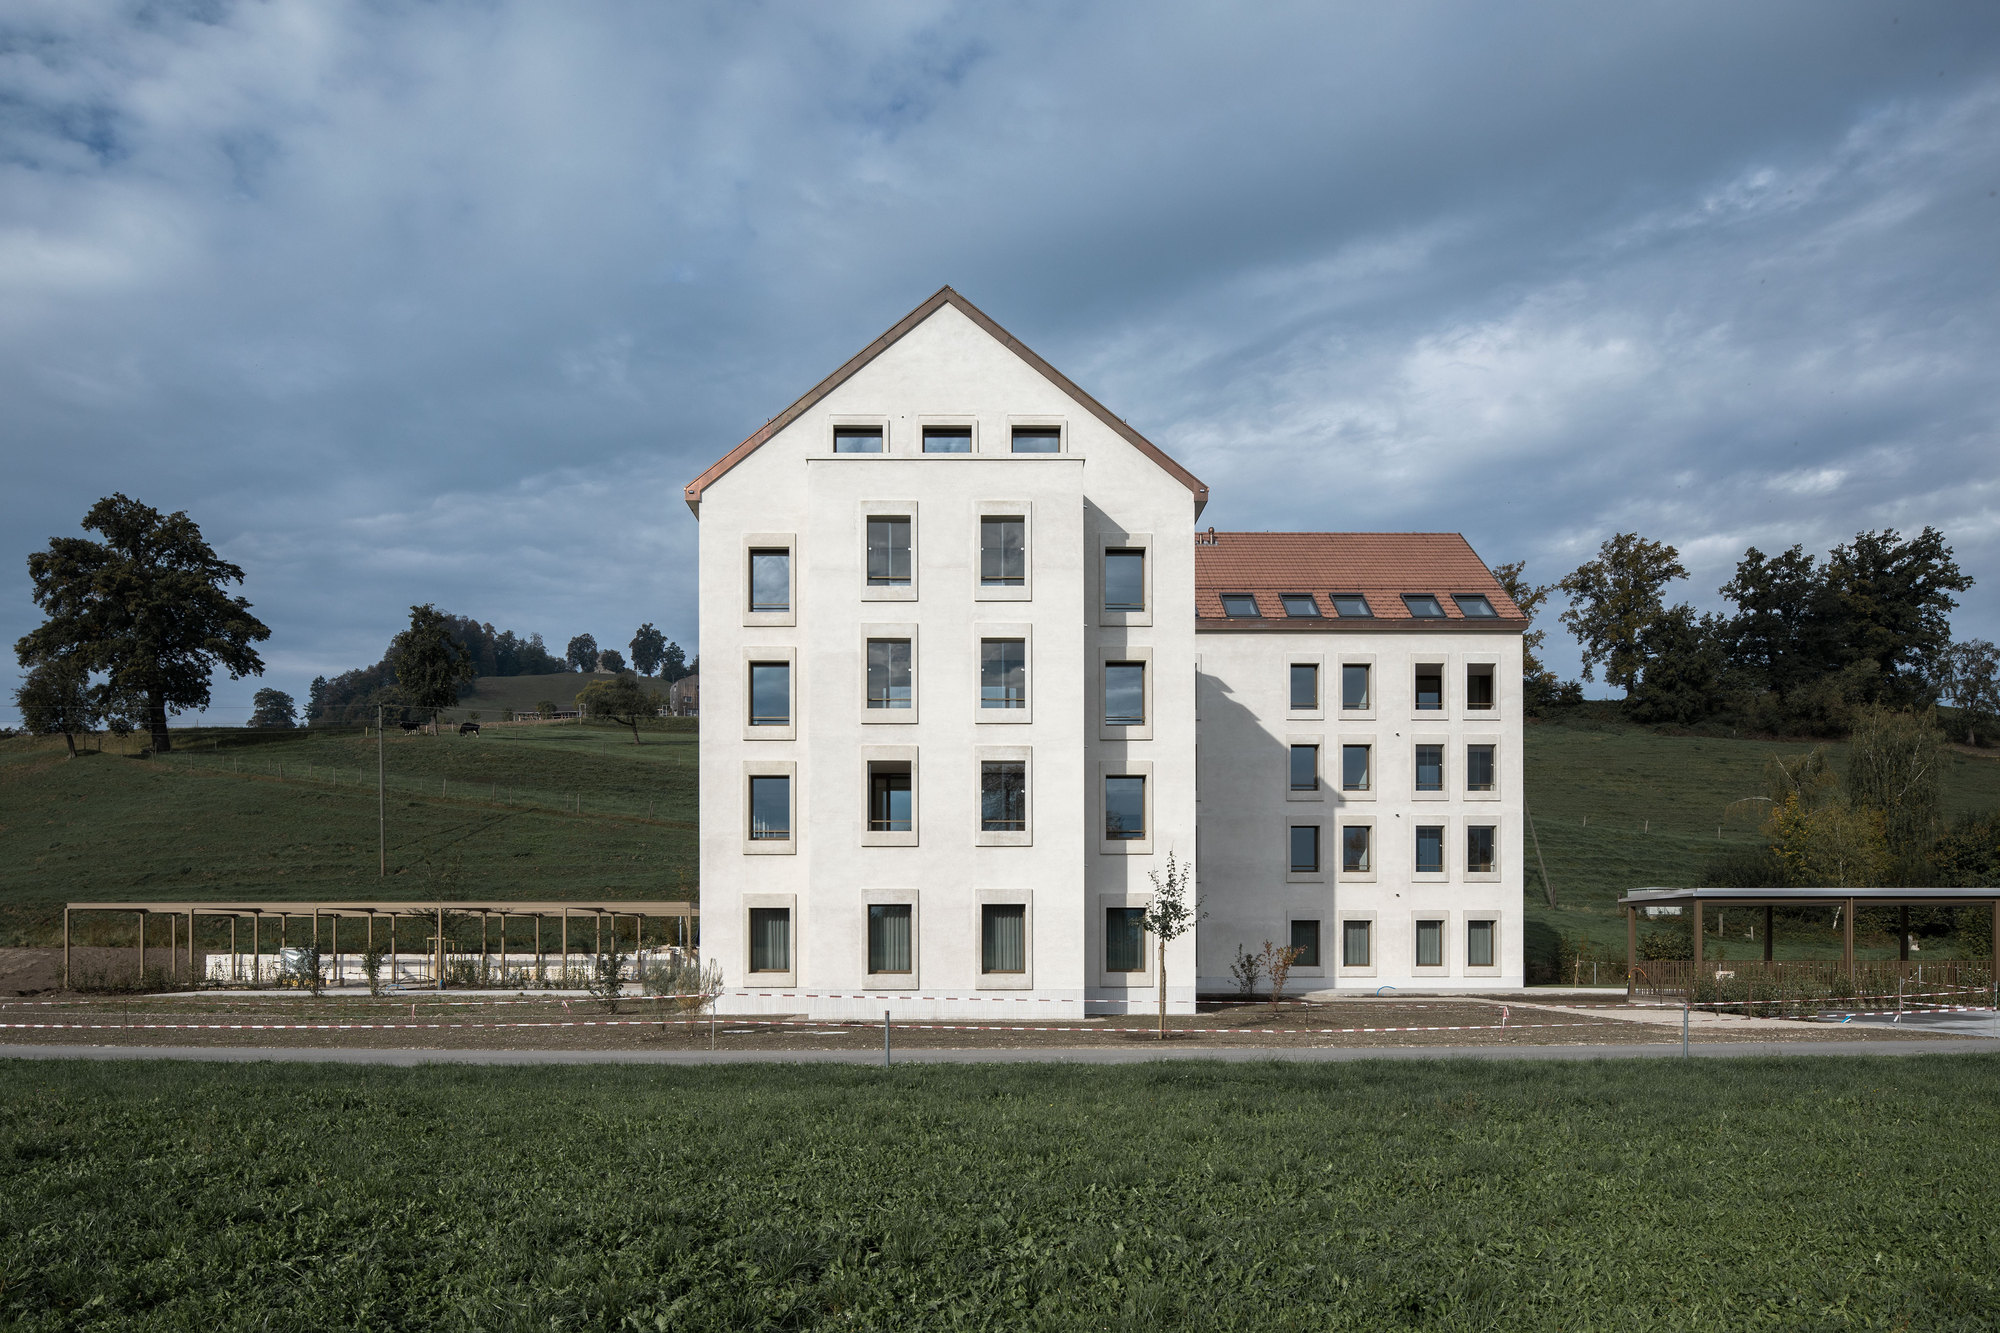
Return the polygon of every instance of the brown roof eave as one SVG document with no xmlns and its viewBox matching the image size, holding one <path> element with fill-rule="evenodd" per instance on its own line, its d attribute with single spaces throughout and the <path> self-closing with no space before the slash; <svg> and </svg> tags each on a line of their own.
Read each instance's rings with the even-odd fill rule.
<svg viewBox="0 0 2000 1333">
<path fill-rule="evenodd" d="M 1464 632 L 1494 634 L 1521 634 L 1529 628 L 1529 622 L 1522 620 L 1443 620 L 1296 618 L 1234 618 L 1197 616 L 1197 632 L 1225 631 L 1294 633 L 1311 632 L 1355 633 L 1387 631 L 1398 632 Z"/>
</svg>

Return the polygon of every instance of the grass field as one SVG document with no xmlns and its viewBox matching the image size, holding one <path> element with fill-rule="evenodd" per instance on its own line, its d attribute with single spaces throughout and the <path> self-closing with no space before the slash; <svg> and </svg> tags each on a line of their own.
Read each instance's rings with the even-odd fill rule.
<svg viewBox="0 0 2000 1333">
<path fill-rule="evenodd" d="M 566 673 L 504 677 L 482 677 L 475 681 L 475 694 L 459 702 L 457 714 L 478 710 L 486 722 L 500 718 L 505 708 L 530 713 L 543 701 L 553 702 L 561 711 L 576 709 L 576 696 L 588 683 L 611 678 L 606 675 Z M 656 678 L 642 678 L 642 684 L 665 695 L 668 685 Z"/>
<path fill-rule="evenodd" d="M 0 1079 L 0 1322 L 12 1328 L 974 1329 L 1784 1328 L 1988 1329 L 2000 1297 L 2000 1058 L 1970 1056 L 1568 1064 L 1167 1065 L 1110 1067 L 416 1069 L 8 1062 Z"/>
</svg>

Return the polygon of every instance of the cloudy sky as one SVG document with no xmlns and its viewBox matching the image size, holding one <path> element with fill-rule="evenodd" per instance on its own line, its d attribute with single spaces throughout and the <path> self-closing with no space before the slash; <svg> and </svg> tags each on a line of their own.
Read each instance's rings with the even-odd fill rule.
<svg viewBox="0 0 2000 1333">
<path fill-rule="evenodd" d="M 114 489 L 190 515 L 248 575 L 246 592 L 273 630 L 267 682 L 286 690 L 375 658 L 415 601 L 563 641 L 581 630 L 620 646 L 643 619 L 694 648 L 693 526 L 678 487 L 939 286 L 949 282 L 1210 482 L 1218 528 L 1460 529 L 1483 555 L 1553 580 L 1620 528 L 1677 544 L 1695 576 L 1677 591 L 1706 608 L 1744 546 L 1824 548 L 1864 528 L 1940 526 L 1978 582 L 1956 618 L 1960 636 L 2000 637 L 2000 7 L 1987 3 L 1340 4 L 760 4 L 4 1 L 0 12 L 0 624 L 7 643 L 35 624 L 24 558 Z M 219 709 L 246 715 L 254 683 L 221 681 Z M 1557 632 L 1553 664 L 1573 674 L 1576 654 Z"/>
</svg>

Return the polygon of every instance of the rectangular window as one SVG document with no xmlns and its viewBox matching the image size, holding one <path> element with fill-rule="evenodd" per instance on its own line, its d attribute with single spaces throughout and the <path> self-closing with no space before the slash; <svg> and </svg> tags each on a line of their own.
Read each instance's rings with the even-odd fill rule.
<svg viewBox="0 0 2000 1333">
<path fill-rule="evenodd" d="M 1145 971 L 1145 942 L 1144 909 L 1133 907 L 1114 907 L 1106 909 L 1106 972 L 1135 973 Z"/>
<path fill-rule="evenodd" d="M 1319 670 L 1317 664 L 1303 663 L 1292 663 L 1289 669 L 1290 695 L 1290 708 L 1295 711 L 1309 711 L 1319 709 Z"/>
<path fill-rule="evenodd" d="M 911 641 L 906 639 L 870 639 L 867 643 L 867 708 L 872 709 L 910 709 L 913 702 Z"/>
<path fill-rule="evenodd" d="M 791 810 L 791 780 L 789 776 L 753 776 L 749 779 L 750 791 L 750 839 L 755 840 L 788 840 L 791 836 L 790 818 Z"/>
<path fill-rule="evenodd" d="M 1366 791 L 1371 789 L 1371 745 L 1342 745 L 1342 788 L 1346 791 Z"/>
<path fill-rule="evenodd" d="M 1494 922 L 1490 920 L 1475 920 L 1467 922 L 1467 947 L 1466 962 L 1468 967 L 1494 967 Z"/>
<path fill-rule="evenodd" d="M 871 762 L 868 767 L 869 793 L 869 832 L 912 832 L 912 776 L 908 762 Z"/>
<path fill-rule="evenodd" d="M 1015 426 L 1012 431 L 1012 452 L 1019 454 L 1050 454 L 1059 453 L 1061 448 L 1060 428 L 1044 426 Z"/>
<path fill-rule="evenodd" d="M 911 519 L 907 516 L 870 516 L 867 521 L 867 581 L 870 586 L 909 586 L 911 582 Z"/>
<path fill-rule="evenodd" d="M 1365 825 L 1350 825 L 1342 827 L 1343 869 L 1345 873 L 1367 873 L 1371 866 L 1370 846 L 1372 827 Z"/>
<path fill-rule="evenodd" d="M 1321 967 L 1320 954 L 1320 922 L 1316 919 L 1293 919 L 1290 925 L 1290 947 L 1296 951 L 1293 966 L 1303 968 L 1317 968 Z"/>
<path fill-rule="evenodd" d="M 1106 726 L 1145 726 L 1145 664 L 1137 662 L 1112 662 L 1105 665 L 1104 692 L 1104 721 Z"/>
<path fill-rule="evenodd" d="M 1417 826 L 1415 830 L 1415 874 L 1442 874 L 1444 870 L 1444 830 L 1442 826 Z"/>
<path fill-rule="evenodd" d="M 1415 790 L 1421 792 L 1440 792 L 1444 791 L 1443 770 L 1443 745 L 1418 744 L 1415 748 Z"/>
<path fill-rule="evenodd" d="M 1467 747 L 1467 791 L 1472 792 L 1489 792 L 1496 789 L 1496 747 L 1491 744 L 1474 744 Z"/>
<path fill-rule="evenodd" d="M 782 548 L 770 549 L 753 549 L 749 552 L 750 568 L 750 611 L 754 613 L 783 612 L 790 610 L 790 550 Z"/>
<path fill-rule="evenodd" d="M 1260 618 L 1261 614 L 1254 595 L 1224 593 L 1219 596 L 1225 616 L 1232 618 Z"/>
<path fill-rule="evenodd" d="M 1443 967 L 1443 952 L 1444 922 L 1440 920 L 1421 920 L 1416 923 L 1416 967 Z"/>
<path fill-rule="evenodd" d="M 1289 846 L 1290 872 L 1296 874 L 1316 874 L 1319 870 L 1319 827 L 1315 825 L 1295 825 L 1290 828 Z"/>
<path fill-rule="evenodd" d="M 861 453 L 878 454 L 884 452 L 884 433 L 880 426 L 835 426 L 834 431 L 834 453 Z"/>
<path fill-rule="evenodd" d="M 1364 595 L 1356 594 L 1333 594 L 1329 598 L 1339 618 L 1372 618 L 1372 611 Z"/>
<path fill-rule="evenodd" d="M 1105 836 L 1106 840 L 1142 840 L 1146 837 L 1145 816 L 1145 794 L 1146 778 L 1142 775 L 1115 775 L 1104 778 Z"/>
<path fill-rule="evenodd" d="M 1417 711 L 1441 711 L 1443 707 L 1442 686 L 1442 668 L 1434 665 L 1419 665 L 1416 669 L 1414 679 L 1415 707 Z"/>
<path fill-rule="evenodd" d="M 1319 746 L 1314 745 L 1291 745 L 1290 750 L 1290 790 L 1309 792 L 1319 790 L 1318 769 Z"/>
<path fill-rule="evenodd" d="M 790 664 L 785 662 L 752 662 L 750 666 L 750 725 L 786 727 L 791 724 Z"/>
<path fill-rule="evenodd" d="M 1468 667 L 1467 672 L 1465 705 L 1468 710 L 1489 711 L 1495 707 L 1494 670 L 1490 665 Z"/>
<path fill-rule="evenodd" d="M 1460 611 L 1462 616 L 1468 619 L 1496 618 L 1497 614 L 1488 597 L 1480 594 L 1454 594 L 1453 599 Z"/>
<path fill-rule="evenodd" d="M 1347 710 L 1366 710 L 1370 708 L 1370 679 L 1371 671 L 1369 665 L 1349 663 L 1342 666 L 1342 709 Z"/>
<path fill-rule="evenodd" d="M 922 431 L 922 451 L 928 453 L 970 454 L 972 445 L 972 432 L 970 427 L 925 426 Z"/>
<path fill-rule="evenodd" d="M 892 973 L 909 974 L 912 970 L 911 928 L 912 920 L 912 907 L 906 904 L 878 904 L 868 906 L 868 971 L 873 974 Z"/>
<path fill-rule="evenodd" d="M 1026 707 L 1026 658 L 1025 639 L 987 639 L 981 641 L 981 692 L 980 705 L 982 709 L 1021 709 Z"/>
<path fill-rule="evenodd" d="M 1435 619 L 1444 617 L 1443 609 L 1436 596 L 1428 594 L 1403 594 L 1403 600 L 1411 616 L 1420 619 Z"/>
<path fill-rule="evenodd" d="M 1469 826 L 1466 831 L 1466 869 L 1468 873 L 1482 874 L 1494 872 L 1495 858 L 1496 829 L 1492 826 Z"/>
<path fill-rule="evenodd" d="M 981 519 L 981 585 L 992 587 L 1022 587 L 1025 583 L 1025 520 L 1020 517 L 986 517 Z"/>
<path fill-rule="evenodd" d="M 1280 600 L 1287 617 L 1294 618 L 1316 618 L 1320 616 L 1320 610 L 1312 594 L 1282 594 Z"/>
<path fill-rule="evenodd" d="M 1371 951 L 1370 947 L 1371 923 L 1365 920 L 1347 920 L 1342 923 L 1343 966 L 1361 968 L 1370 966 Z"/>
<path fill-rule="evenodd" d="M 1145 608 L 1145 553 L 1143 549 L 1114 548 L 1105 550 L 1103 558 L 1103 586 L 1104 608 L 1107 612 L 1143 612 Z"/>
<path fill-rule="evenodd" d="M 981 907 L 981 934 L 982 972 L 1022 974 L 1026 972 L 1025 906 L 1016 904 L 986 904 Z"/>
<path fill-rule="evenodd" d="M 981 765 L 981 829 L 987 832 L 1024 832 L 1027 828 L 1027 763 L 1020 761 L 984 761 Z"/>
<path fill-rule="evenodd" d="M 750 926 L 750 972 L 791 972 L 790 941 L 790 908 L 750 908 L 749 912 Z"/>
</svg>

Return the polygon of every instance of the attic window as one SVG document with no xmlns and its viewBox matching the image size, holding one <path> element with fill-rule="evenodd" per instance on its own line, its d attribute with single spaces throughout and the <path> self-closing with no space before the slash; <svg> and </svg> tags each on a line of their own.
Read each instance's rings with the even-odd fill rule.
<svg viewBox="0 0 2000 1333">
<path fill-rule="evenodd" d="M 1061 449 L 1060 427 L 1050 426 L 1017 426 L 1012 429 L 1011 442 L 1012 453 L 1049 454 L 1059 453 Z"/>
<path fill-rule="evenodd" d="M 1254 595 L 1246 594 L 1222 594 L 1220 599 L 1226 616 L 1230 618 L 1260 618 L 1260 613 Z"/>
<path fill-rule="evenodd" d="M 1332 594 L 1329 598 L 1337 616 L 1341 618 L 1372 618 L 1372 612 L 1365 597 L 1361 595 Z"/>
<path fill-rule="evenodd" d="M 1496 618 L 1496 613 L 1490 601 L 1485 595 L 1475 594 L 1454 594 L 1452 598 L 1465 618 Z"/>
<path fill-rule="evenodd" d="M 833 448 L 835 453 L 883 453 L 884 431 L 878 426 L 835 426 L 833 433 Z"/>
<path fill-rule="evenodd" d="M 922 431 L 922 448 L 924 453 L 968 454 L 972 452 L 972 430 L 968 427 L 925 426 Z"/>
<path fill-rule="evenodd" d="M 1436 596 L 1428 594 L 1404 594 L 1403 599 L 1411 616 L 1420 619 L 1444 618 L 1445 612 Z"/>
<path fill-rule="evenodd" d="M 1310 594 L 1281 594 L 1281 601 L 1287 617 L 1300 618 L 1318 618 L 1321 613 L 1314 597 Z"/>
</svg>

